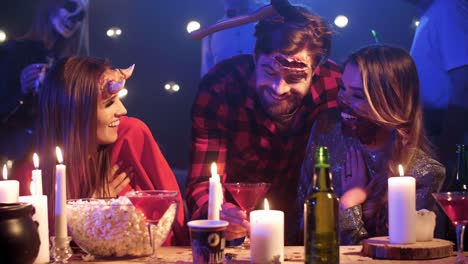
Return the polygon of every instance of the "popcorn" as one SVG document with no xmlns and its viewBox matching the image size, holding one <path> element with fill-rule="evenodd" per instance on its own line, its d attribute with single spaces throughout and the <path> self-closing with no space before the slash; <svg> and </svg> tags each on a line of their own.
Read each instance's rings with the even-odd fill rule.
<svg viewBox="0 0 468 264">
<path fill-rule="evenodd" d="M 68 228 L 74 241 L 86 252 L 94 256 L 116 257 L 129 256 L 145 256 L 150 255 L 152 251 L 144 215 L 137 210 L 126 197 L 120 197 L 116 199 L 98 199 L 70 200 L 67 204 L 67 210 Z M 159 228 L 159 223 L 156 231 L 167 234 L 163 237 L 156 236 L 156 241 L 159 237 L 162 242 L 158 241 L 157 245 L 162 244 L 171 228 L 175 213 L 175 209 L 171 219 L 171 210 L 168 210 L 163 218 L 169 218 L 170 225 Z M 160 222 L 162 227 L 163 219 Z"/>
</svg>

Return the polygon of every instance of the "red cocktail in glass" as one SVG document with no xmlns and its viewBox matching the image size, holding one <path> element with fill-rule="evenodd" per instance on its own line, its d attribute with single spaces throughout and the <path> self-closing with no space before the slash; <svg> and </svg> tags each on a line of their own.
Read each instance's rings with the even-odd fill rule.
<svg viewBox="0 0 468 264">
<path fill-rule="evenodd" d="M 457 237 L 457 258 L 456 263 L 464 263 L 463 244 L 465 226 L 468 222 L 468 192 L 447 192 L 443 193 L 433 193 L 432 195 L 451 221 L 453 225 L 455 225 Z"/>
<path fill-rule="evenodd" d="M 264 199 L 269 189 L 271 184 L 263 182 L 258 183 L 240 182 L 234 183 L 225 183 L 224 186 L 229 192 L 232 196 L 235 201 L 241 209 L 246 211 L 248 217 L 250 212 L 258 205 L 260 201 Z M 243 245 L 244 247 L 248 246 L 249 242 L 248 235 L 244 241 Z"/>
<path fill-rule="evenodd" d="M 156 229 L 160 220 L 167 217 L 170 222 L 169 225 L 170 226 L 175 217 L 175 213 L 177 209 L 177 199 L 178 193 L 177 191 L 157 190 L 150 190 L 146 191 L 137 191 L 129 193 L 126 195 L 131 202 L 136 208 L 138 210 L 144 214 L 147 223 L 150 240 L 153 250 L 152 254 L 148 260 L 149 263 L 158 263 L 156 255 L 156 249 L 159 243 L 156 243 Z M 162 233 L 164 237 L 160 237 L 163 243 L 169 233 L 169 229 L 165 232 L 158 232 L 158 235 Z"/>
</svg>

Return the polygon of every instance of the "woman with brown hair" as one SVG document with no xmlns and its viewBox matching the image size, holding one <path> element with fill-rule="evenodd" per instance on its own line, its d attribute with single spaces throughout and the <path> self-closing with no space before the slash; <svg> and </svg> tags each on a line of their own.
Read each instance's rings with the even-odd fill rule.
<svg viewBox="0 0 468 264">
<path fill-rule="evenodd" d="M 439 190 L 445 177 L 445 168 L 433 159 L 431 149 L 424 132 L 423 119 L 419 96 L 419 82 L 415 65 L 409 54 L 404 49 L 382 45 L 364 47 L 351 55 L 345 64 L 341 87 L 338 96 L 339 109 L 327 113 L 319 118 L 313 126 L 307 149 L 307 153 L 302 169 L 299 193 L 305 195 L 310 189 L 314 167 L 313 155 L 317 146 L 329 146 L 331 164 L 335 191 L 340 198 L 340 223 L 342 244 L 356 244 L 365 237 L 384 235 L 388 234 L 387 178 L 398 174 L 398 164 L 402 164 L 405 169 L 405 175 L 410 175 L 416 178 L 416 206 L 418 210 L 424 208 L 433 210 L 435 203 L 430 194 Z M 299 194 L 298 203 L 303 202 L 303 198 Z"/>
<path fill-rule="evenodd" d="M 188 239 L 184 226 L 184 213 L 182 200 L 176 179 L 147 126 L 139 119 L 124 116 L 128 113 L 117 95 L 133 72 L 133 66 L 127 69 L 111 69 L 107 61 L 95 58 L 75 57 L 66 57 L 53 64 L 46 77 L 39 98 L 39 111 L 37 127 L 38 150 L 44 177 L 43 182 L 44 193 L 49 197 L 49 215 L 53 216 L 55 193 L 55 146 L 59 146 L 62 150 L 67 170 L 67 199 L 97 197 L 115 197 L 133 190 L 152 190 L 161 189 L 178 191 L 179 206 L 173 230 L 166 244 L 186 244 Z M 23 179 L 21 186 L 28 186 L 28 179 Z"/>
</svg>

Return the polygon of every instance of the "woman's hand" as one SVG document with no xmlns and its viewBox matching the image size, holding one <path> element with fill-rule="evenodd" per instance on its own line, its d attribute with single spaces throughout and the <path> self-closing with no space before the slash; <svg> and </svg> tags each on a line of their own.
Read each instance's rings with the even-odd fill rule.
<svg viewBox="0 0 468 264">
<path fill-rule="evenodd" d="M 25 95 L 31 93 L 37 93 L 40 85 L 43 82 L 45 74 L 47 68 L 47 64 L 31 64 L 27 66 L 21 71 L 20 78 L 21 93 Z"/>
<path fill-rule="evenodd" d="M 112 166 L 111 170 L 108 175 L 108 188 L 104 187 L 104 189 L 99 191 L 99 190 L 95 191 L 92 196 L 93 198 L 100 197 L 117 197 L 121 191 L 125 189 L 129 184 L 131 180 L 134 176 L 133 168 L 131 166 L 125 170 L 120 170 L 121 166 L 120 163 Z"/>
<path fill-rule="evenodd" d="M 343 209 L 345 209 L 364 203 L 367 199 L 367 192 L 366 187 L 368 183 L 368 178 L 366 166 L 361 152 L 354 147 L 351 147 L 347 154 L 346 162 L 343 171 L 342 169 L 341 181 L 343 192 L 343 194 L 340 199 L 340 204 Z"/>
<path fill-rule="evenodd" d="M 220 213 L 220 218 L 229 222 L 229 224 L 226 230 L 225 236 L 227 241 L 229 241 L 240 238 L 245 237 L 250 227 L 250 223 L 247 220 L 247 216 L 246 212 L 242 210 L 237 206 L 231 203 L 225 203 L 221 205 L 222 209 Z"/>
</svg>

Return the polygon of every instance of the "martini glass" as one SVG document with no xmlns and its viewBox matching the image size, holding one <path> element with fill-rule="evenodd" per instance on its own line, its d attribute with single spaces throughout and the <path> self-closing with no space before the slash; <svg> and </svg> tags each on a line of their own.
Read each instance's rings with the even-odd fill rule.
<svg viewBox="0 0 468 264">
<path fill-rule="evenodd" d="M 148 263 L 158 263 L 156 252 L 157 247 L 166 239 L 169 232 L 165 232 L 157 229 L 162 227 L 157 224 L 160 222 L 166 222 L 168 218 L 172 218 L 168 220 L 171 226 L 174 218 L 177 205 L 178 191 L 160 190 L 148 190 L 146 191 L 139 191 L 131 192 L 126 195 L 127 197 L 135 207 L 139 211 L 144 214 L 147 225 L 152 248 L 152 253 L 148 260 Z M 171 211 L 173 214 L 168 215 Z"/>
<path fill-rule="evenodd" d="M 259 202 L 265 198 L 266 194 L 269 189 L 271 185 L 270 183 L 261 182 L 257 183 L 243 182 L 237 182 L 233 183 L 225 183 L 224 186 L 229 192 L 232 196 L 235 201 L 242 210 L 246 211 L 248 218 L 251 211 L 256 208 Z M 245 242 L 241 245 L 244 249 L 248 247 L 250 243 L 248 235 L 244 241 Z"/>
<path fill-rule="evenodd" d="M 465 226 L 468 222 L 468 192 L 444 192 L 440 193 L 434 193 L 432 194 L 435 199 L 439 205 L 450 219 L 456 230 L 457 240 L 457 255 L 456 264 L 463 264 L 465 259 L 463 252 L 463 242 L 464 236 Z"/>
</svg>

